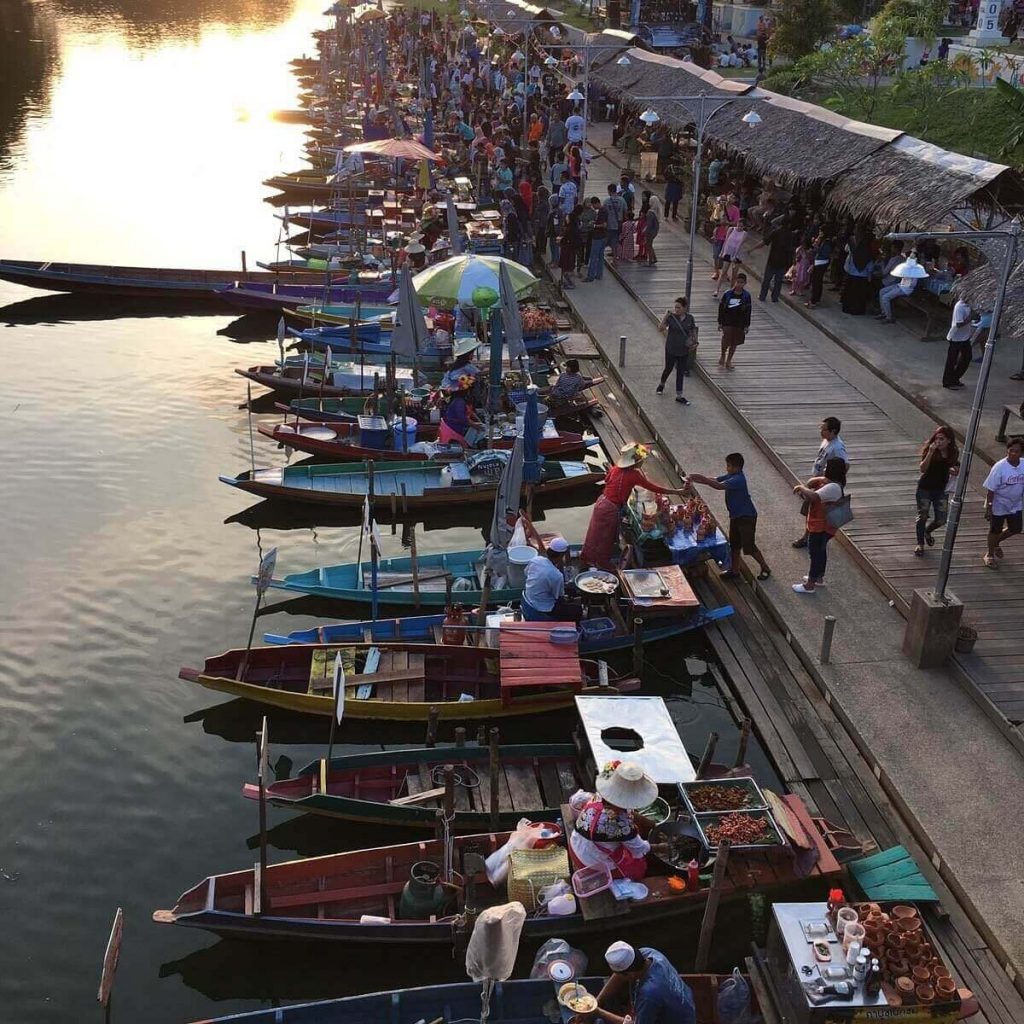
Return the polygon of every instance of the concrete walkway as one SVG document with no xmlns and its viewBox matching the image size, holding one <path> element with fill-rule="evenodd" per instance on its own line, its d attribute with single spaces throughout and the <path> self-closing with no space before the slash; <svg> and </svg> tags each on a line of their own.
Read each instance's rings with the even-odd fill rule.
<svg viewBox="0 0 1024 1024">
<path fill-rule="evenodd" d="M 746 343 L 737 353 L 733 372 L 718 367 L 717 305 L 709 260 L 701 253 L 694 267 L 693 313 L 702 330 L 699 371 L 756 442 L 792 480 L 807 478 L 818 441 L 817 425 L 826 414 L 840 417 L 853 466 L 850 484 L 856 517 L 841 536 L 885 594 L 905 613 L 914 589 L 933 586 L 943 533 L 936 533 L 936 547 L 914 556 L 915 493 L 921 446 L 936 425 L 931 417 L 814 325 L 803 313 L 782 302 L 758 301 L 759 283 L 750 272 L 755 314 Z M 967 618 L 980 632 L 974 654 L 958 655 L 955 663 L 979 703 L 1024 751 L 1024 739 L 1016 725 L 1024 720 L 1024 540 L 1011 540 L 997 571 L 982 565 L 987 524 L 981 514 L 983 496 L 980 486 L 988 467 L 976 457 L 955 553 L 950 589 L 967 605 Z M 613 272 L 650 318 L 659 319 L 682 290 L 689 239 L 685 224 L 665 222 L 656 244 L 660 262 L 655 269 L 631 262 L 618 263 Z M 589 191 L 599 195 L 618 174 L 618 167 L 601 158 L 593 163 Z M 793 501 L 793 533 L 798 532 Z M 836 314 L 845 321 L 865 320 Z M 915 341 L 918 351 L 932 348 Z"/>
<path fill-rule="evenodd" d="M 806 555 L 789 545 L 799 526 L 790 475 L 778 455 L 753 443 L 746 426 L 719 396 L 720 388 L 695 376 L 687 379 L 688 408 L 654 392 L 662 365 L 663 341 L 648 313 L 607 270 L 602 284 L 580 285 L 566 294 L 657 440 L 659 458 L 703 474 L 720 473 L 725 452 L 744 451 L 753 497 L 760 509 L 759 542 L 773 568 L 773 577 L 756 590 L 847 727 L 890 796 L 907 817 L 933 861 L 1013 977 L 1024 969 L 1024 822 L 1014 811 L 1018 793 L 1024 791 L 1024 760 L 970 696 L 946 671 L 921 672 L 911 668 L 900 653 L 904 622 L 846 549 L 831 544 L 827 589 L 811 599 L 794 594 L 789 586 L 807 571 Z M 775 360 L 780 372 L 773 379 L 753 372 L 756 350 L 768 351 L 771 338 L 805 346 L 798 360 L 829 360 L 839 386 L 859 388 L 860 402 L 873 403 L 873 415 L 890 417 L 904 432 L 907 445 L 928 435 L 930 420 L 863 366 L 809 326 L 805 319 L 780 305 L 767 313 L 758 305 L 752 339 L 738 357 L 735 379 L 759 378 L 766 393 L 785 386 L 787 376 L 798 371 Z M 806 406 L 791 410 L 793 450 L 785 455 L 804 473 L 816 447 L 815 428 L 831 398 L 808 390 Z M 647 276 L 660 290 L 659 311 L 679 292 L 684 267 L 678 254 L 667 253 L 671 225 L 664 238 L 665 263 L 657 270 L 623 269 L 624 278 Z M 701 359 L 707 363 L 716 343 L 706 267 L 700 267 L 696 303 L 706 345 Z M 830 666 L 816 664 L 825 613 L 839 620 Z M 600 159 L 593 168 L 591 192 L 616 170 Z M 628 337 L 626 367 L 615 371 L 620 334 Z M 719 492 L 705 495 L 720 516 L 725 516 Z M 913 505 L 905 511 L 907 536 L 912 542 Z M 865 457 L 854 449 L 854 463 L 863 466 Z M 858 448 L 867 441 L 855 434 Z"/>
</svg>

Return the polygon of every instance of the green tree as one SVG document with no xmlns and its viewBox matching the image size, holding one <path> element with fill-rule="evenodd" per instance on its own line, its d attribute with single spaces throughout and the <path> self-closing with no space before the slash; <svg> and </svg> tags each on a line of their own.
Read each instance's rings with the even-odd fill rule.
<svg viewBox="0 0 1024 1024">
<path fill-rule="evenodd" d="M 1013 151 L 1024 142 L 1024 90 L 1010 84 L 1001 78 L 995 80 L 996 93 L 1005 109 L 1009 120 L 1007 133 L 999 156 L 1006 157 L 1012 155 Z"/>
<path fill-rule="evenodd" d="M 881 97 L 881 91 L 886 79 L 898 69 L 902 57 L 903 39 L 859 36 L 837 42 L 829 47 L 804 56 L 794 66 L 794 72 L 807 82 L 831 92 L 824 104 L 850 115 L 870 119 Z"/>
<path fill-rule="evenodd" d="M 934 61 L 922 67 L 903 71 L 895 79 L 891 92 L 892 99 L 901 105 L 911 108 L 912 113 L 908 119 L 908 126 L 926 136 L 943 107 L 952 94 L 970 85 L 970 71 L 959 63 L 950 64 L 942 61 Z"/>
<path fill-rule="evenodd" d="M 815 51 L 820 44 L 834 35 L 837 17 L 834 0 L 783 0 L 774 8 L 775 20 L 775 29 L 769 42 L 769 48 L 772 55 L 796 60 Z"/>
<path fill-rule="evenodd" d="M 877 38 L 881 34 L 902 39 L 906 37 L 921 38 L 929 42 L 935 39 L 942 28 L 949 5 L 947 0 L 889 0 L 871 22 L 871 35 Z"/>
</svg>

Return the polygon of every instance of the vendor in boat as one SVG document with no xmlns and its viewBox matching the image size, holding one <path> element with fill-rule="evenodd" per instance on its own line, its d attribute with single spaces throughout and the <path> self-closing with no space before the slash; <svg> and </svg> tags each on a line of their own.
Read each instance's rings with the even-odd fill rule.
<svg viewBox="0 0 1024 1024">
<path fill-rule="evenodd" d="M 577 359 L 567 359 L 549 392 L 549 398 L 558 402 L 569 403 L 582 391 L 591 385 L 592 378 L 587 377 L 580 372 L 580 365 Z"/>
<path fill-rule="evenodd" d="M 684 493 L 684 488 L 670 489 L 656 484 L 647 478 L 640 468 L 649 455 L 649 449 L 643 444 L 631 442 L 622 447 L 614 466 L 609 468 L 604 483 L 604 491 L 595 504 L 591 517 L 580 560 L 586 565 L 606 570 L 612 570 L 611 558 L 616 547 L 622 513 L 634 488 L 641 487 L 655 493 L 680 495 Z"/>
<path fill-rule="evenodd" d="M 527 563 L 521 607 L 524 619 L 528 621 L 579 622 L 582 617 L 582 606 L 565 598 L 565 580 L 563 568 L 568 556 L 568 545 L 564 538 L 557 536 L 548 543 L 547 548 Z"/>
<path fill-rule="evenodd" d="M 473 406 L 470 401 L 469 394 L 475 379 L 469 375 L 460 375 L 449 389 L 450 395 L 443 411 L 439 431 L 439 440 L 443 443 L 457 443 L 467 448 L 474 446 L 468 436 L 472 430 L 483 430 L 483 424 L 476 415 Z"/>
<path fill-rule="evenodd" d="M 606 763 L 596 779 L 596 794 L 577 792 L 569 802 L 578 815 L 569 841 L 570 856 L 577 866 L 606 865 L 614 877 L 638 880 L 647 874 L 646 854 L 650 851 L 650 844 L 639 835 L 634 812 L 653 803 L 658 795 L 657 786 L 637 762 L 614 761 Z"/>
<path fill-rule="evenodd" d="M 414 274 L 423 269 L 426 264 L 426 249 L 424 245 L 418 241 L 413 241 L 404 247 L 403 252 L 408 263 L 410 270 Z"/>
<path fill-rule="evenodd" d="M 469 376 L 474 383 L 481 371 L 474 361 L 474 357 L 479 347 L 478 342 L 475 338 L 460 338 L 455 341 L 452 351 L 454 358 L 454 362 L 444 375 L 441 383 L 442 389 L 451 389 L 457 380 L 463 376 Z"/>
<path fill-rule="evenodd" d="M 697 1024 L 694 993 L 663 953 L 651 947 L 635 948 L 622 940 L 611 943 L 604 956 L 612 974 L 597 996 L 598 1008 L 584 1017 L 591 1021 L 604 1021 L 610 1024 L 623 1024 L 627 1016 L 635 1024 Z"/>
</svg>

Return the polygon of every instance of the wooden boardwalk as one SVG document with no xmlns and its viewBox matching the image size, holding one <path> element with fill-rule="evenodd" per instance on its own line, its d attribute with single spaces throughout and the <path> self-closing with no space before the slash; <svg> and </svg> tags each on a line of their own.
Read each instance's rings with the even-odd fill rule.
<svg viewBox="0 0 1024 1024">
<path fill-rule="evenodd" d="M 748 282 L 754 301 L 753 320 L 746 344 L 738 350 L 733 372 L 718 367 L 717 306 L 709 263 L 699 255 L 695 263 L 692 306 L 701 334 L 699 373 L 774 463 L 794 480 L 807 478 L 818 444 L 818 425 L 825 415 L 839 416 L 852 464 L 849 486 L 856 516 L 841 538 L 867 572 L 906 614 L 913 590 L 934 585 L 943 533 L 936 533 L 936 546 L 922 558 L 914 556 L 915 493 L 922 437 L 914 437 L 802 340 L 818 329 L 808 321 L 795 335 L 784 323 L 773 303 L 758 301 L 759 280 Z M 979 639 L 973 654 L 955 656 L 958 665 L 988 713 L 1006 725 L 1024 722 L 1024 540 L 1012 540 L 997 571 L 982 565 L 987 525 L 981 514 L 986 465 L 975 457 L 971 485 L 960 526 L 949 587 L 966 606 L 965 618 L 978 629 Z M 618 263 L 615 274 L 653 318 L 659 319 L 684 287 L 688 238 L 686 224 L 665 222 L 657 239 L 658 266 L 652 269 L 632 263 Z M 603 195 L 609 181 L 618 179 L 619 168 L 602 157 L 592 164 L 589 193 Z M 758 269 L 763 263 L 762 249 L 753 262 Z"/>
<path fill-rule="evenodd" d="M 1002 968 L 996 954 L 958 905 L 956 898 L 932 867 L 929 852 L 918 843 L 887 794 L 885 775 L 878 779 L 853 740 L 833 703 L 825 698 L 779 629 L 743 586 L 726 588 L 711 572 L 694 582 L 698 595 L 710 606 L 732 603 L 736 614 L 705 629 L 722 670 L 713 669 L 718 687 L 734 718 L 746 715 L 789 792 L 800 795 L 814 817 L 821 817 L 849 835 L 837 835 L 838 841 L 856 846 L 865 854 L 903 844 L 940 896 L 940 904 L 926 911 L 928 925 L 959 982 L 976 992 L 983 1011 L 972 1019 L 979 1024 L 1020 1024 L 1024 1019 L 1024 1000 Z M 616 388 L 601 396 L 606 415 L 593 424 L 607 451 L 614 451 L 627 440 L 646 435 L 644 425 Z M 677 486 L 680 475 L 664 458 L 652 458 L 645 470 L 660 483 Z M 603 365 L 596 361 L 583 365 L 584 373 L 602 373 Z M 859 854 L 855 851 L 839 852 L 839 860 Z"/>
</svg>

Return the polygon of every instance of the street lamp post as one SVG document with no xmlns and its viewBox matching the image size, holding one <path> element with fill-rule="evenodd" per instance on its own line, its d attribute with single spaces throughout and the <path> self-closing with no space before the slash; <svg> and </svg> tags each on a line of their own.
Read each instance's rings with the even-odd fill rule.
<svg viewBox="0 0 1024 1024">
<path fill-rule="evenodd" d="M 687 111 L 694 120 L 696 131 L 696 143 L 693 164 L 693 175 L 689 240 L 685 292 L 688 306 L 691 298 L 697 218 L 697 208 L 699 200 L 701 168 L 705 128 L 717 112 L 736 101 L 739 97 L 720 97 L 702 95 L 698 96 L 633 96 L 632 99 L 647 102 L 674 102 L 684 106 L 694 101 L 698 106 L 695 114 L 687 107 Z M 648 125 L 656 123 L 661 117 L 650 107 L 639 117 Z M 761 122 L 760 116 L 752 110 L 741 118 L 749 126 L 753 127 Z"/>
<path fill-rule="evenodd" d="M 1014 219 L 1006 230 L 937 232 L 931 233 L 889 233 L 886 239 L 913 242 L 926 239 L 961 239 L 966 241 L 997 240 L 1004 244 L 1005 252 L 998 288 L 993 307 L 992 318 L 979 371 L 970 417 L 965 434 L 961 465 L 949 510 L 939 568 L 934 591 L 935 600 L 946 606 L 949 602 L 946 593 L 952 558 L 982 412 L 994 353 L 996 337 L 1010 275 L 1017 261 L 1018 242 L 1021 229 L 1020 221 Z"/>
</svg>

